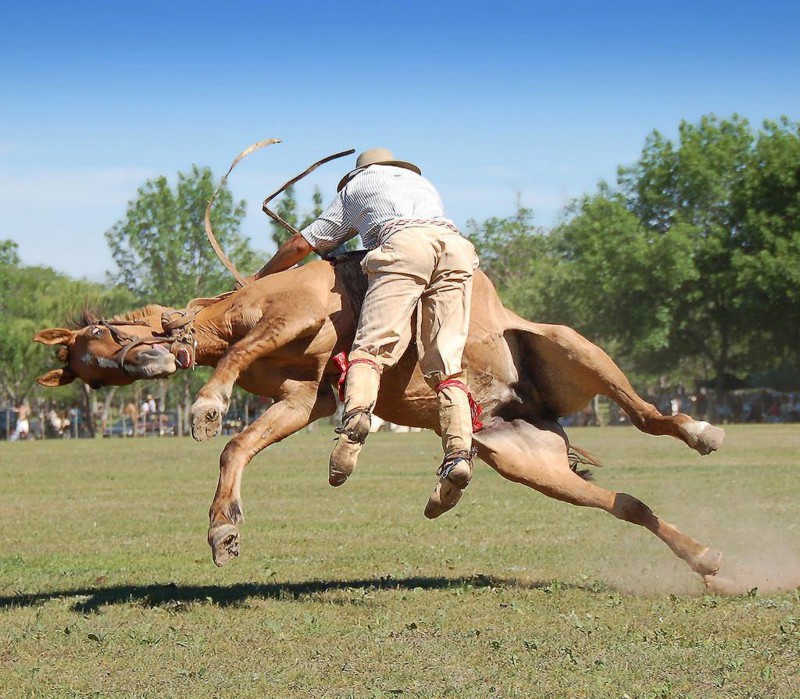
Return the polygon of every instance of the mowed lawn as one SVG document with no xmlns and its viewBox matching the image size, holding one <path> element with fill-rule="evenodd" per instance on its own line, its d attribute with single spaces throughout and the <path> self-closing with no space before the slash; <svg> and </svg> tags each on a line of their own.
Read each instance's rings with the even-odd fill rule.
<svg viewBox="0 0 800 699">
<path fill-rule="evenodd" d="M 327 459 L 333 435 L 327 424 L 259 454 L 245 474 L 242 555 L 224 569 L 214 568 L 206 541 L 207 509 L 214 492 L 222 438 L 200 445 L 188 439 L 154 439 L 0 443 L 0 697 L 355 697 L 659 697 L 800 697 L 800 426 L 731 426 L 721 453 L 702 458 L 675 440 L 645 436 L 626 427 L 570 429 L 573 442 L 601 456 L 606 466 L 595 471 L 598 485 L 635 494 L 680 529 L 725 553 L 722 572 L 741 594 L 715 595 L 652 534 L 599 511 L 568 506 L 503 480 L 482 463 L 460 505 L 433 523 L 421 516 L 438 464 L 438 441 L 433 434 L 373 434 L 353 479 L 338 491 L 327 486 Z"/>
</svg>

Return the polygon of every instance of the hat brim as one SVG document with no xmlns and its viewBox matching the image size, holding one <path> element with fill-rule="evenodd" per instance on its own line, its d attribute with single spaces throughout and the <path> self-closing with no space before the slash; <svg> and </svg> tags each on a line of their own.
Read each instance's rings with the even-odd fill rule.
<svg viewBox="0 0 800 699">
<path fill-rule="evenodd" d="M 374 165 L 386 165 L 400 167 L 414 172 L 419 175 L 422 174 L 419 167 L 409 162 L 393 160 L 391 161 L 384 161 L 370 164 L 353 170 L 347 173 L 340 181 L 337 187 L 337 192 L 340 192 L 352 178 L 358 173 Z"/>
</svg>

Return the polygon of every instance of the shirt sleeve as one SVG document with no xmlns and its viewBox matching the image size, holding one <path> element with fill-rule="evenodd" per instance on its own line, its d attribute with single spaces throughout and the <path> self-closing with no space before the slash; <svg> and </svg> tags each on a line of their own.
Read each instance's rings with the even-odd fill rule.
<svg viewBox="0 0 800 699">
<path fill-rule="evenodd" d="M 301 235 L 317 253 L 324 255 L 333 250 L 346 241 L 353 237 L 357 233 L 350 222 L 345 209 L 343 195 L 339 193 L 329 207 L 319 217 L 300 232 Z"/>
</svg>

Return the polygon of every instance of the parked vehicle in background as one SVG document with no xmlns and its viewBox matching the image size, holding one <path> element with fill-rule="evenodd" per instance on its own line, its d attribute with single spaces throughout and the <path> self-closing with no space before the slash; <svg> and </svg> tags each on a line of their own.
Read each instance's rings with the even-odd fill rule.
<svg viewBox="0 0 800 699">
<path fill-rule="evenodd" d="M 141 416 L 137 425 L 137 434 L 143 436 L 175 436 L 177 433 L 177 425 L 178 423 L 176 411 L 168 411 L 160 413 L 151 413 Z"/>
<path fill-rule="evenodd" d="M 134 434 L 134 426 L 130 419 L 120 419 L 106 426 L 103 430 L 103 437 L 132 437 Z"/>
<path fill-rule="evenodd" d="M 108 424 L 103 430 L 103 437 L 164 436 L 175 436 L 177 432 L 177 411 L 168 411 L 163 413 L 151 413 L 142 416 L 135 422 L 128 418 L 120 418 Z"/>
</svg>

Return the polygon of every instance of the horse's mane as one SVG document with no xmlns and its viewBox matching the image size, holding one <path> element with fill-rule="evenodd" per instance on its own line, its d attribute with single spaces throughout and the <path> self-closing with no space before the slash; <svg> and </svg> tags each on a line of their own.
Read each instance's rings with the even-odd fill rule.
<svg viewBox="0 0 800 699">
<path fill-rule="evenodd" d="M 149 304 L 141 308 L 124 313 L 114 315 L 110 318 L 106 318 L 95 309 L 83 308 L 81 312 L 76 316 L 68 319 L 67 326 L 72 329 L 78 330 L 97 323 L 101 320 L 107 320 L 108 322 L 123 321 L 135 322 L 143 320 L 154 315 L 160 315 L 164 308 L 163 306 L 156 304 Z"/>
<path fill-rule="evenodd" d="M 97 323 L 101 317 L 95 310 L 84 307 L 77 316 L 67 316 L 66 324 L 69 329 L 78 330 Z"/>
<path fill-rule="evenodd" d="M 351 293 L 356 296 L 362 298 L 366 291 L 367 285 L 367 279 L 361 268 L 361 263 L 365 256 L 367 251 L 363 250 L 359 250 L 346 253 L 331 259 L 328 261 L 333 265 L 336 276 Z"/>
<path fill-rule="evenodd" d="M 109 322 L 120 321 L 138 321 L 143 320 L 154 315 L 160 317 L 165 307 L 158 304 L 149 304 L 143 307 L 126 313 L 118 314 L 109 319 Z"/>
</svg>

